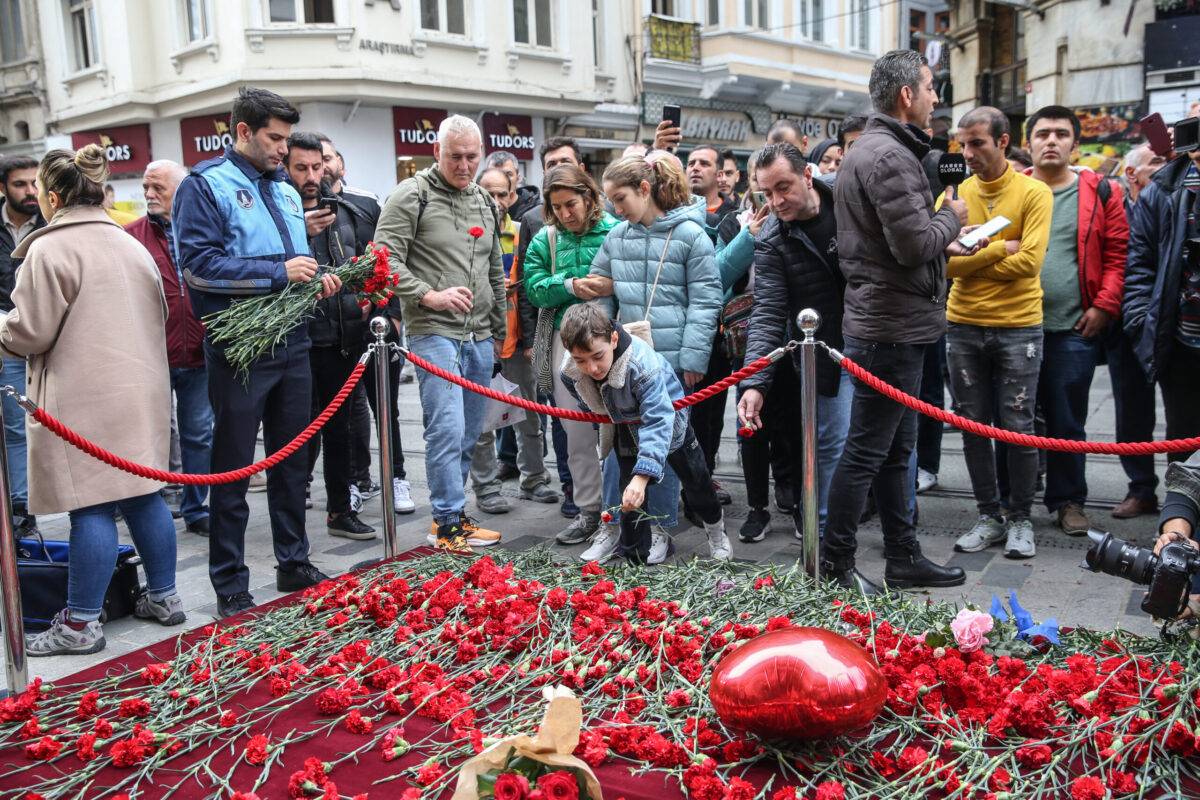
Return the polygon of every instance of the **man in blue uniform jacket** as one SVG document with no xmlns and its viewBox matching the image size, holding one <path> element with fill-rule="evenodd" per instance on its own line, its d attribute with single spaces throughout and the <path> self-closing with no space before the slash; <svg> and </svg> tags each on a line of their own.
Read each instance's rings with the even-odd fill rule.
<svg viewBox="0 0 1200 800">
<path fill-rule="evenodd" d="M 241 88 L 232 108 L 230 126 L 237 140 L 224 156 L 198 163 L 177 190 L 173 206 L 175 257 L 189 286 L 194 309 L 200 317 L 225 309 L 235 298 L 279 292 L 291 282 L 323 281 L 322 297 L 337 293 L 341 283 L 332 275 L 318 273 L 318 264 L 310 257 L 301 200 L 282 168 L 292 127 L 300 120 L 298 110 L 270 90 Z M 294 438 L 309 422 L 311 389 L 307 326 L 301 322 L 288 332 L 285 343 L 253 364 L 248 375 L 238 375 L 225 358 L 223 350 L 206 338 L 204 348 L 214 420 L 212 470 L 217 472 L 240 468 L 253 461 L 260 422 L 267 452 L 273 452 Z M 268 473 L 268 501 L 280 591 L 297 591 L 327 578 L 310 563 L 305 523 L 306 458 L 295 454 Z M 244 537 L 248 515 L 247 480 L 212 487 L 210 517 L 210 577 L 218 598 L 218 613 L 222 618 L 255 606 L 249 590 L 249 571 L 244 562 Z"/>
</svg>

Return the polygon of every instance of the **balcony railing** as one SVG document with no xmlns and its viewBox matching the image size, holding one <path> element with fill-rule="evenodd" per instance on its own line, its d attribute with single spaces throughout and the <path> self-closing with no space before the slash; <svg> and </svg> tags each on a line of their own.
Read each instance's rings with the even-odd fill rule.
<svg viewBox="0 0 1200 800">
<path fill-rule="evenodd" d="M 698 64 L 700 60 L 700 25 L 656 15 L 646 17 L 645 26 L 647 41 L 646 52 L 650 58 L 686 63 Z"/>
</svg>

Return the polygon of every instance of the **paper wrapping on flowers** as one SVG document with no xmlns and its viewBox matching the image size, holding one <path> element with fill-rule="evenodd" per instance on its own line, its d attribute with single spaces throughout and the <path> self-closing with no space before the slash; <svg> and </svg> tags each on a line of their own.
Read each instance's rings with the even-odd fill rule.
<svg viewBox="0 0 1200 800">
<path fill-rule="evenodd" d="M 513 754 L 543 763 L 551 767 L 577 771 L 584 776 L 587 797 L 591 800 L 603 800 L 600 784 L 589 765 L 572 754 L 579 743 L 582 720 L 581 702 L 571 690 L 563 686 L 543 687 L 543 696 L 549 703 L 536 736 L 532 738 L 524 734 L 505 738 L 492 745 L 462 765 L 452 800 L 478 800 L 478 777 L 503 770 Z"/>
</svg>

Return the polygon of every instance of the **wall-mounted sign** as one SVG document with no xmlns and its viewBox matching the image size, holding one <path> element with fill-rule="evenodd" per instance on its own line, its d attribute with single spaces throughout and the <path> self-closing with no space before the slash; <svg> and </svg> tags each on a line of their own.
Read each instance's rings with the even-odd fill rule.
<svg viewBox="0 0 1200 800">
<path fill-rule="evenodd" d="M 482 127 L 484 139 L 484 149 L 486 154 L 500 150 L 512 152 L 519 160 L 533 160 L 536 144 L 532 131 L 532 117 L 524 115 L 498 114 L 489 112 L 484 114 Z"/>
<path fill-rule="evenodd" d="M 190 167 L 211 158 L 223 155 L 226 149 L 234 144 L 235 136 L 229 125 L 229 113 L 221 113 L 180 119 L 180 127 L 183 161 L 186 166 Z"/>
<path fill-rule="evenodd" d="M 359 50 L 366 50 L 388 55 L 414 55 L 414 49 L 412 45 L 388 42 L 366 39 L 359 39 Z"/>
<path fill-rule="evenodd" d="M 433 157 L 433 146 L 436 141 L 438 127 L 448 114 L 444 110 L 409 107 L 393 107 L 393 125 L 396 156 L 412 156 Z"/>
<path fill-rule="evenodd" d="M 743 143 L 752 135 L 752 125 L 749 116 L 741 112 L 708 110 L 684 109 L 681 116 L 682 135 L 686 141 L 703 142 L 714 141 Z"/>
<path fill-rule="evenodd" d="M 150 142 L 150 133 L 148 124 L 138 124 L 72 133 L 72 147 L 76 150 L 88 144 L 96 143 L 103 147 L 108 160 L 110 173 L 114 176 L 132 174 L 140 174 L 152 160 Z"/>
</svg>

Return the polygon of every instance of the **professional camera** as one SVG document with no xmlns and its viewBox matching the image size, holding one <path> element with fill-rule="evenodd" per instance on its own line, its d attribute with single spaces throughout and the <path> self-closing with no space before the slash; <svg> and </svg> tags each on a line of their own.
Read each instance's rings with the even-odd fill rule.
<svg viewBox="0 0 1200 800">
<path fill-rule="evenodd" d="M 1164 546 L 1157 556 L 1152 549 L 1134 546 L 1108 533 L 1089 530 L 1088 535 L 1093 544 L 1085 556 L 1086 567 L 1092 571 L 1123 578 L 1150 587 L 1141 604 L 1142 610 L 1159 619 L 1169 620 L 1179 616 L 1186 607 L 1192 575 L 1200 574 L 1200 552 L 1185 543 L 1173 542 Z"/>
</svg>

